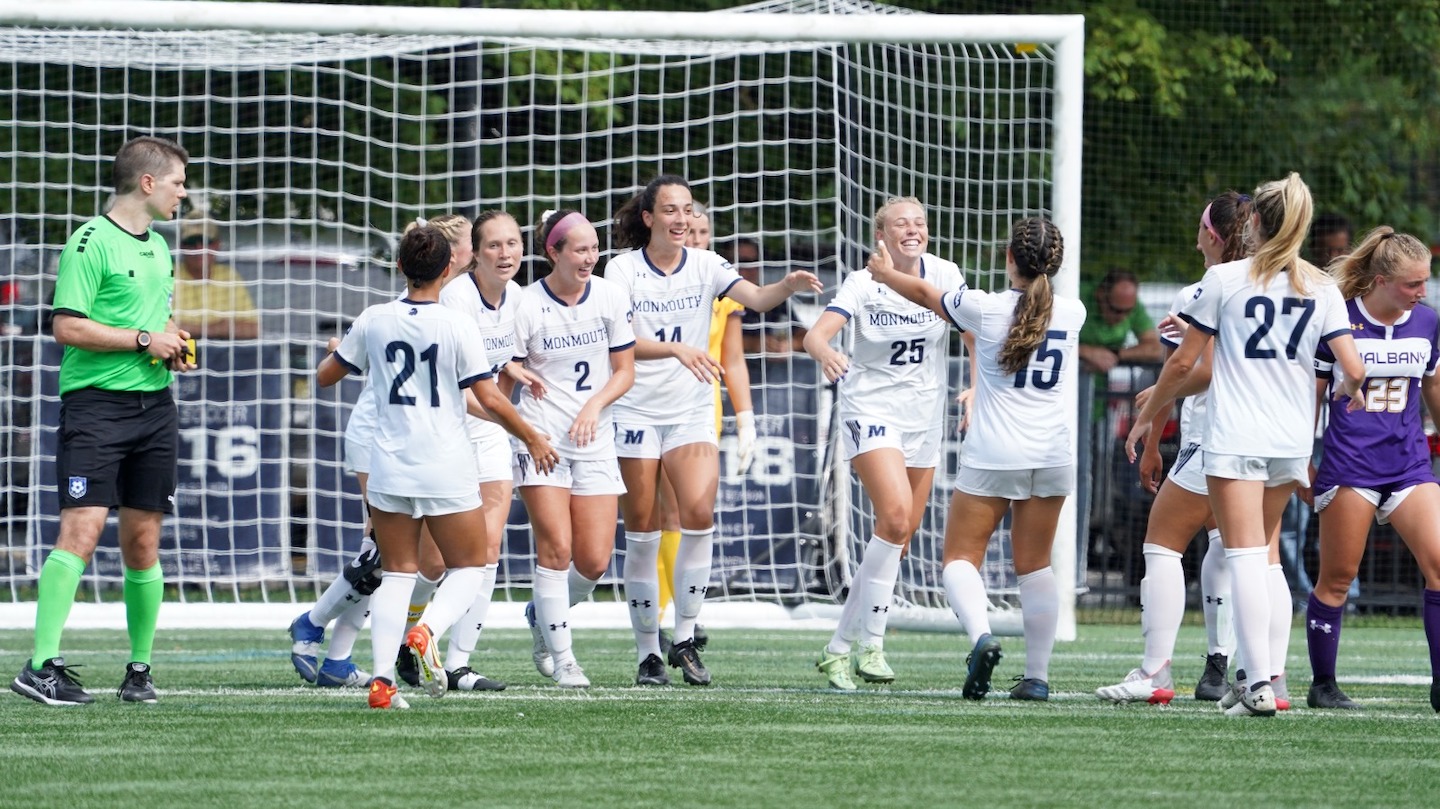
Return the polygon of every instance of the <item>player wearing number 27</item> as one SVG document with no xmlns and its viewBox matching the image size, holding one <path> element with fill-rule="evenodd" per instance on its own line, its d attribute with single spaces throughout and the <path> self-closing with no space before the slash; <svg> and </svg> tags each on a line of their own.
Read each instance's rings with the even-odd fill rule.
<svg viewBox="0 0 1440 809">
<path fill-rule="evenodd" d="M 857 688 L 851 672 L 870 683 L 891 683 L 896 676 L 884 657 L 883 640 L 902 554 L 919 524 L 929 497 L 940 452 L 946 400 L 949 327 L 940 315 L 899 295 L 862 269 L 849 276 L 804 339 L 805 350 L 819 363 L 828 381 L 837 382 L 843 453 L 861 481 L 874 509 L 875 523 L 834 634 L 817 664 L 831 687 L 845 692 Z M 875 229 L 897 269 L 943 292 L 963 290 L 966 285 L 959 267 L 928 252 L 928 228 L 923 207 L 917 198 L 890 198 L 875 214 Z M 850 357 L 828 343 L 849 322 L 853 334 Z"/>
<path fill-rule="evenodd" d="M 1027 649 L 1025 672 L 1010 692 L 1012 699 L 1045 701 L 1049 698 L 1048 667 L 1058 621 L 1059 589 L 1049 562 L 1061 508 L 1075 486 L 1075 462 L 1065 405 L 1066 389 L 1074 383 L 1078 335 L 1087 314 L 1080 300 L 1055 296 L 1052 279 L 1061 267 L 1064 246 L 1058 227 L 1041 218 L 1026 218 L 1014 224 L 1006 253 L 1006 270 L 1011 289 L 996 294 L 960 287 L 943 293 L 919 277 L 898 271 L 883 240 L 868 265 L 873 278 L 974 335 L 979 365 L 972 422 L 966 438 L 946 526 L 943 579 L 951 606 L 974 644 L 962 693 L 969 699 L 982 699 L 990 689 L 991 675 L 1001 656 L 1000 644 L 990 633 L 987 595 L 979 572 L 990 538 L 1008 510 L 1012 513 L 1013 560 L 1018 579 Z"/>
<path fill-rule="evenodd" d="M 1156 414 L 1172 401 L 1212 338 L 1215 343 L 1210 389 L 1210 420 L 1202 442 L 1207 488 L 1231 569 L 1234 624 L 1243 668 L 1237 668 L 1235 688 L 1219 704 L 1231 716 L 1273 716 L 1277 709 L 1272 677 L 1268 540 L 1277 534 L 1281 514 L 1297 483 L 1308 483 L 1315 417 L 1315 357 L 1319 344 L 1327 342 L 1346 378 L 1336 385 L 1337 396 L 1350 396 L 1352 409 L 1362 405 L 1354 399 L 1366 373 L 1349 326 L 1345 303 L 1336 284 L 1298 255 L 1312 216 L 1310 191 L 1296 173 L 1257 188 L 1247 235 L 1256 248 L 1251 257 L 1210 267 L 1180 316 L 1192 326 L 1166 363 L 1151 395 L 1127 437 L 1127 451 L 1133 461 L 1136 442 L 1147 437 Z"/>
</svg>

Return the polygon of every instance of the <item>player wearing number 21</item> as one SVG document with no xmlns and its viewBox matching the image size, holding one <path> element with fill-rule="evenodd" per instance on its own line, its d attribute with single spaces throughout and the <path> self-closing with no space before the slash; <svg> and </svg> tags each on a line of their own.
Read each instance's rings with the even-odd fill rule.
<svg viewBox="0 0 1440 809">
<path fill-rule="evenodd" d="M 607 277 L 623 290 L 633 307 L 637 365 L 634 388 L 615 404 L 617 452 L 627 492 L 621 502 L 626 537 L 625 591 L 637 644 L 637 685 L 663 685 L 669 681 L 659 657 L 659 594 L 657 568 L 662 523 L 654 501 L 662 463 L 673 485 L 682 536 L 674 570 L 676 613 L 674 643 L 667 658 L 689 685 L 709 685 L 711 678 L 694 644 L 694 630 L 711 574 L 715 502 L 719 478 L 718 444 L 714 427 L 713 386 L 723 367 L 706 352 L 715 298 L 724 295 L 755 311 L 769 311 L 800 290 L 822 291 L 816 276 L 803 270 L 762 288 L 742 279 L 730 263 L 712 251 L 685 247 L 693 215 L 693 198 L 687 182 L 677 175 L 660 175 L 618 211 L 613 221 L 616 246 L 633 250 L 616 256 L 607 267 Z"/>
<path fill-rule="evenodd" d="M 979 700 L 989 691 L 992 672 L 1001 657 L 1001 646 L 990 632 L 987 594 L 979 572 L 990 538 L 1008 510 L 1012 515 L 1013 564 L 1018 577 L 1027 650 L 1024 675 L 1009 692 L 1012 699 L 1045 701 L 1049 696 L 1048 669 L 1058 621 L 1059 589 L 1049 562 L 1061 508 L 1075 486 L 1075 462 L 1065 403 L 1067 387 L 1074 384 L 1078 336 L 1087 314 L 1080 300 L 1055 296 L 1052 281 L 1063 261 L 1063 240 L 1057 227 L 1042 218 L 1027 218 L 1014 223 L 1005 256 L 1009 290 L 995 294 L 963 287 L 941 292 L 922 278 L 898 271 L 884 240 L 879 243 L 868 265 L 872 278 L 974 335 L 978 362 L 973 421 L 967 433 L 946 526 L 943 579 L 949 602 L 973 643 L 962 695 Z"/>
<path fill-rule="evenodd" d="M 804 349 L 818 362 L 827 379 L 838 385 L 843 454 L 858 476 L 873 507 L 875 521 L 835 632 L 816 665 L 833 689 L 856 690 L 852 672 L 868 683 L 891 683 L 896 678 L 882 650 L 887 620 L 904 550 L 918 528 L 930 494 L 940 453 L 946 403 L 949 328 L 942 316 L 897 294 L 862 269 L 846 278 L 842 286 L 804 338 Z M 875 236 L 884 243 L 897 272 L 913 276 L 944 293 L 966 288 L 959 267 L 928 252 L 929 235 L 924 209 L 917 198 L 888 199 L 874 215 Z M 852 335 L 850 357 L 834 348 L 829 342 L 849 323 Z"/>
<path fill-rule="evenodd" d="M 403 639 L 415 657 L 423 686 L 433 696 L 443 696 L 448 684 L 434 641 L 469 609 L 480 585 L 487 544 L 476 463 L 467 430 L 465 389 L 471 391 L 487 414 L 524 443 L 537 466 L 550 470 L 558 460 L 546 437 L 525 422 L 495 384 L 478 325 L 459 312 L 439 305 L 440 291 L 451 269 L 451 247 L 439 229 L 426 225 L 405 233 L 397 253 L 397 264 L 407 281 L 407 295 L 399 300 L 373 306 L 362 312 L 335 352 L 322 360 L 316 376 L 320 386 L 332 386 L 349 373 L 370 372 L 378 406 L 368 496 L 384 573 L 371 601 L 374 666 L 369 701 L 371 708 L 406 708 L 394 685 L 395 651 Z M 439 548 L 448 572 L 418 625 L 405 634 L 406 615 L 416 578 L 422 520 Z"/>
<path fill-rule="evenodd" d="M 1264 184 L 1256 190 L 1246 236 L 1255 248 L 1250 257 L 1209 267 L 1192 299 L 1178 314 L 1192 326 L 1166 363 L 1149 400 L 1137 416 L 1126 443 L 1133 462 L 1137 443 L 1147 437 L 1157 412 L 1169 406 L 1206 347 L 1214 339 L 1210 394 L 1210 420 L 1201 442 L 1208 492 L 1231 570 L 1234 622 L 1242 668 L 1237 669 L 1235 689 L 1220 700 L 1221 707 L 1231 716 L 1274 716 L 1277 706 L 1271 680 L 1268 539 L 1276 534 L 1284 506 L 1297 484 L 1308 484 L 1315 418 L 1315 355 L 1320 344 L 1326 342 L 1344 376 L 1335 385 L 1335 397 L 1350 396 L 1352 409 L 1364 406 L 1356 397 L 1365 375 L 1342 296 L 1335 282 L 1299 256 L 1313 212 L 1310 192 L 1297 173 L 1283 179 Z"/>
</svg>

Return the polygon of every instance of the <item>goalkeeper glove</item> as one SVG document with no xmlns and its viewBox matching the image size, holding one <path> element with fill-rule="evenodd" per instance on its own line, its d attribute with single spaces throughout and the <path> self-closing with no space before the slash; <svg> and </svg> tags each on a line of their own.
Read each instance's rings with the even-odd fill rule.
<svg viewBox="0 0 1440 809">
<path fill-rule="evenodd" d="M 756 433 L 754 414 L 750 409 L 736 412 L 737 449 L 739 464 L 738 469 L 740 474 L 746 474 L 752 463 L 755 455 Z"/>
</svg>

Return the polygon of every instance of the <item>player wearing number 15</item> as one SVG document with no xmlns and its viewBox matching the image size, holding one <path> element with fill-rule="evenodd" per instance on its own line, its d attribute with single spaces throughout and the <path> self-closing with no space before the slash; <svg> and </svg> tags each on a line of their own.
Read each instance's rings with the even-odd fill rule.
<svg viewBox="0 0 1440 809">
<path fill-rule="evenodd" d="M 827 379 L 837 384 L 843 453 L 862 483 L 873 507 L 875 523 L 835 631 L 817 665 L 833 688 L 848 691 L 856 687 L 850 672 L 871 683 L 891 683 L 895 676 L 884 656 L 883 641 L 902 554 L 919 525 L 930 493 L 940 453 L 946 401 L 949 326 L 939 314 L 900 296 L 862 270 L 850 275 L 804 339 L 805 349 L 820 365 Z M 924 209 L 917 198 L 891 198 L 875 213 L 875 236 L 885 244 L 897 272 L 915 277 L 943 292 L 965 289 L 964 276 L 956 265 L 927 252 L 928 230 Z M 848 322 L 852 333 L 852 356 L 847 356 L 829 344 Z"/>
<path fill-rule="evenodd" d="M 60 640 L 81 576 L 96 547 L 111 509 L 119 507 L 119 542 L 124 565 L 124 591 L 131 658 L 118 694 L 125 701 L 154 703 L 156 696 L 150 673 L 150 660 L 163 585 L 157 550 L 163 515 L 173 512 L 178 432 L 177 409 L 170 392 L 173 371 L 192 370 L 184 333 L 175 327 L 170 306 L 174 270 L 165 240 L 149 227 L 155 219 L 171 220 L 184 197 L 188 153 L 173 141 L 141 136 L 124 144 L 114 160 L 115 203 L 108 213 L 85 223 L 68 241 L 60 259 L 54 305 L 54 335 L 64 347 L 60 368 L 61 408 L 56 466 L 61 530 L 39 578 L 33 655 L 10 686 L 15 692 L 46 705 L 75 705 L 93 702 L 59 656 Z"/>
<path fill-rule="evenodd" d="M 1064 403 L 1067 385 L 1074 384 L 1078 335 L 1087 314 L 1079 300 L 1054 296 L 1051 281 L 1063 262 L 1063 242 L 1058 228 L 1044 219 L 1028 218 L 1014 224 L 1006 253 L 1006 270 L 1012 289 L 996 294 L 962 287 L 944 293 L 918 277 L 897 271 L 883 240 L 868 265 L 873 278 L 974 335 L 979 361 L 972 424 L 967 434 L 946 527 L 943 579 L 951 606 L 974 644 L 962 693 L 966 698 L 982 699 L 989 690 L 991 675 L 1001 656 L 1000 644 L 990 633 L 987 595 L 979 571 L 991 536 L 1008 510 L 1012 513 L 1013 564 L 1018 577 L 1027 649 L 1025 674 L 1011 691 L 1011 699 L 1049 700 L 1048 665 L 1056 633 L 1059 591 L 1049 561 L 1061 507 L 1075 485 L 1075 463 Z"/>
<path fill-rule="evenodd" d="M 1150 398 L 1138 415 L 1126 443 L 1132 461 L 1136 444 L 1148 435 L 1158 411 L 1169 406 L 1206 347 L 1214 340 L 1214 363 L 1209 390 L 1210 420 L 1201 442 L 1208 493 L 1221 532 L 1231 573 L 1234 623 L 1243 669 L 1237 669 L 1235 689 L 1221 700 L 1221 707 L 1231 716 L 1273 716 L 1278 706 L 1270 678 L 1275 673 L 1270 650 L 1270 600 L 1268 539 L 1276 534 L 1285 504 L 1298 483 L 1308 483 L 1315 417 L 1315 356 L 1319 344 L 1327 342 L 1346 378 L 1336 385 L 1337 396 L 1350 396 L 1352 409 L 1362 405 L 1355 397 L 1365 376 L 1339 287 L 1299 255 L 1313 213 L 1310 192 L 1297 173 L 1260 186 L 1255 193 L 1247 235 L 1255 249 L 1251 257 L 1209 267 L 1191 301 L 1178 314 L 1192 326 L 1165 365 Z"/>
<path fill-rule="evenodd" d="M 378 409 L 367 494 L 384 573 L 371 601 L 374 672 L 369 701 L 372 708 L 407 707 L 394 688 L 395 651 L 403 637 L 415 658 L 423 686 L 433 696 L 443 696 L 448 684 L 434 640 L 468 610 L 480 585 L 487 547 L 486 527 L 480 501 L 478 473 L 466 425 L 466 388 L 472 392 L 487 414 L 524 443 L 540 468 L 552 468 L 556 456 L 545 437 L 524 421 L 495 384 L 477 323 L 437 302 L 451 265 L 451 249 L 443 233 L 428 225 L 406 232 L 397 254 L 397 265 L 407 278 L 407 295 L 399 300 L 370 307 L 361 313 L 334 353 L 323 359 L 316 373 L 320 386 L 332 386 L 349 373 L 370 372 Z M 439 548 L 448 572 L 418 625 L 405 634 L 406 612 L 416 580 L 422 520 Z"/>
</svg>

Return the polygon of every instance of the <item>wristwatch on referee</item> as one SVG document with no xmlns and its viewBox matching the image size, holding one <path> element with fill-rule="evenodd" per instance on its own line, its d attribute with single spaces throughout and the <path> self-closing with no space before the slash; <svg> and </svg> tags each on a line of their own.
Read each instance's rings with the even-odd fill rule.
<svg viewBox="0 0 1440 809">
<path fill-rule="evenodd" d="M 138 331 L 136 339 L 136 353 L 145 353 L 151 345 L 151 334 L 147 331 L 142 329 Z"/>
</svg>

